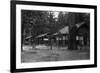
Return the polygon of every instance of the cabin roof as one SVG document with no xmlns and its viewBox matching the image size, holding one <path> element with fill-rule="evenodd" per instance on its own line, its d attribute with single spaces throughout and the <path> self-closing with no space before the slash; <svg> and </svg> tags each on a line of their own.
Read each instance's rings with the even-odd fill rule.
<svg viewBox="0 0 100 73">
<path fill-rule="evenodd" d="M 48 33 L 41 34 L 35 37 L 38 38 L 46 36 L 50 36 L 51 35 L 52 36 L 62 34 L 68 34 L 69 32 L 69 27 L 67 26 L 54 33 L 46 32 Z"/>
<path fill-rule="evenodd" d="M 86 22 L 82 22 L 75 25 L 77 26 L 75 27 L 79 28 Z"/>
<path fill-rule="evenodd" d="M 58 31 L 62 34 L 68 34 L 69 32 L 69 27 L 67 26 L 63 28 Z"/>
<path fill-rule="evenodd" d="M 24 39 L 26 39 L 32 38 L 32 35 L 28 36 Z"/>
<path fill-rule="evenodd" d="M 43 33 L 45 34 L 41 34 L 37 36 L 35 37 L 37 38 L 42 37 L 47 35 L 49 33 Z"/>
</svg>

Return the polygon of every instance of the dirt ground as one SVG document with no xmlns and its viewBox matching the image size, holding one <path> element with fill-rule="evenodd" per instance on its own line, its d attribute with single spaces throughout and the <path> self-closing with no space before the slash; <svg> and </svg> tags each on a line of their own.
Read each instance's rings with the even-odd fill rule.
<svg viewBox="0 0 100 73">
<path fill-rule="evenodd" d="M 31 62 L 38 62 L 53 61 L 60 61 L 75 60 L 83 60 L 90 59 L 90 55 L 89 50 L 69 50 L 65 49 L 67 50 L 63 49 L 64 50 L 58 49 L 51 49 L 53 50 L 47 49 L 31 49 L 33 50 L 26 51 L 22 51 L 21 54 L 21 61 L 22 63 Z"/>
</svg>

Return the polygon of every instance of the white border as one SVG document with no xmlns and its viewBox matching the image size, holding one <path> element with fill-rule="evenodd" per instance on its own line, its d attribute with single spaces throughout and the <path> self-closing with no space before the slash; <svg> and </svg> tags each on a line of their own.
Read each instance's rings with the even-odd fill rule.
<svg viewBox="0 0 100 73">
<path fill-rule="evenodd" d="M 79 65 L 94 64 L 94 9 L 90 9 L 78 8 L 62 7 L 56 7 L 46 6 L 42 6 L 28 5 L 16 5 L 16 67 L 17 69 L 26 68 L 33 68 L 46 67 L 61 66 L 66 66 Z M 85 12 L 90 13 L 90 34 L 91 32 L 90 37 L 90 60 L 86 60 L 76 61 L 62 61 L 58 62 L 60 61 L 56 62 L 44 62 L 40 63 L 42 62 L 32 63 L 21 63 L 21 9 L 30 10 L 41 10 L 48 11 L 46 10 L 53 11 L 60 11 L 75 12 L 83 12 L 81 13 Z"/>
</svg>

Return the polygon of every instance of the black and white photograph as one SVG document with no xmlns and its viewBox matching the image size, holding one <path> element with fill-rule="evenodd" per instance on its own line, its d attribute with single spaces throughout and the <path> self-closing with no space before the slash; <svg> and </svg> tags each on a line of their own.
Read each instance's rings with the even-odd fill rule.
<svg viewBox="0 0 100 73">
<path fill-rule="evenodd" d="M 20 1 L 14 2 L 12 2 L 12 39 L 13 41 L 11 42 L 12 46 L 11 50 L 12 54 L 12 60 L 13 64 L 15 64 L 14 68 L 12 70 L 20 71 L 27 70 L 33 71 L 44 70 L 51 70 L 61 69 L 65 68 L 64 69 L 78 68 L 95 67 L 96 65 L 96 30 L 95 32 L 96 26 L 96 8 L 95 6 L 81 5 L 68 4 L 52 3 L 31 2 L 25 2 L 25 5 L 23 0 L 21 3 Z M 13 65 L 10 66 L 13 67 Z"/>
<path fill-rule="evenodd" d="M 29 10 L 21 10 L 21 30 L 22 28 L 21 37 L 22 41 L 21 46 L 22 44 L 21 51 L 21 61 L 22 63 L 29 62 L 35 62 L 56 61 L 60 61 L 77 60 L 85 60 L 90 59 L 90 13 L 69 12 L 63 11 L 47 11 Z"/>
</svg>

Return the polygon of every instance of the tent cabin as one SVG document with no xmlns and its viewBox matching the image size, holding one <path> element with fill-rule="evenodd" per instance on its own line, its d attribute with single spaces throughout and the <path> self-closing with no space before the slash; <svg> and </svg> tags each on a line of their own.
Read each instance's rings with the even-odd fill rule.
<svg viewBox="0 0 100 73">
<path fill-rule="evenodd" d="M 39 45 L 40 44 L 47 44 L 48 46 L 49 42 L 49 38 L 47 34 L 49 33 L 43 33 L 45 34 L 41 34 L 35 37 L 34 39 L 34 43 Z"/>
<path fill-rule="evenodd" d="M 82 23 L 76 24 L 75 25 L 69 32 L 69 26 L 66 26 L 61 29 L 57 30 L 59 31 L 53 32 L 49 32 L 42 34 L 38 35 L 34 38 L 31 37 L 33 36 L 30 36 L 24 39 L 28 41 L 33 41 L 33 44 L 37 45 L 41 44 L 46 45 L 56 46 L 61 47 L 67 46 L 69 49 L 73 49 L 77 50 L 79 45 L 80 46 L 82 47 L 83 46 L 89 46 L 90 38 L 90 29 L 88 25 L 84 22 L 80 22 Z"/>
<path fill-rule="evenodd" d="M 33 40 L 31 35 L 29 36 L 28 36 L 22 39 L 23 46 L 24 45 L 31 45 L 31 44 Z"/>
<path fill-rule="evenodd" d="M 77 44 L 82 46 L 86 46 L 89 45 L 90 39 L 90 32 L 89 25 L 88 27 L 86 23 L 84 23 L 79 26 L 81 27 L 78 27 L 78 28 L 76 32 L 77 32 L 76 37 L 76 41 L 78 41 Z"/>
<path fill-rule="evenodd" d="M 61 29 L 56 32 L 52 33 L 51 32 L 47 33 L 41 34 L 35 37 L 35 43 L 38 44 L 42 44 L 56 46 L 66 46 L 68 42 L 67 39 L 68 41 L 69 28 L 70 27 L 66 26 L 65 27 Z"/>
<path fill-rule="evenodd" d="M 55 42 L 54 43 L 58 46 L 67 46 L 68 44 L 68 40 L 69 28 L 70 27 L 66 26 L 65 27 L 61 29 L 57 32 L 51 35 L 55 38 Z"/>
<path fill-rule="evenodd" d="M 74 25 L 70 31 L 69 37 L 70 35 L 69 40 L 69 49 L 72 50 L 77 50 L 79 45 L 81 47 L 89 45 L 90 37 L 90 29 L 88 23 L 87 24 L 84 20 L 84 22 L 80 22 L 80 23 Z"/>
<path fill-rule="evenodd" d="M 69 49 L 75 50 L 79 49 L 79 45 L 81 48 L 84 46 L 90 45 L 89 44 L 90 39 L 89 41 L 90 37 L 90 34 L 89 36 L 90 32 L 89 29 L 90 31 L 90 29 L 87 23 L 83 22 L 82 22 L 78 24 L 75 24 L 75 25 L 70 32 L 70 36 L 69 41 L 70 42 L 69 45 Z"/>
</svg>

